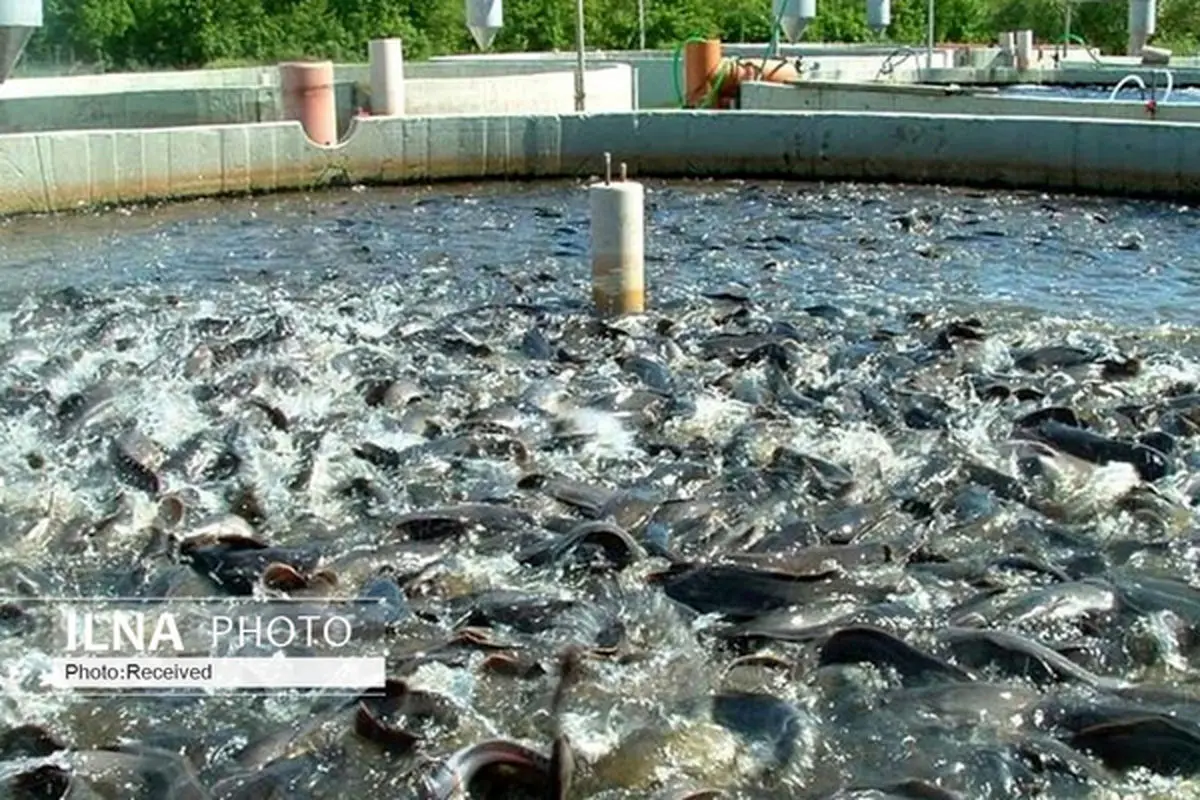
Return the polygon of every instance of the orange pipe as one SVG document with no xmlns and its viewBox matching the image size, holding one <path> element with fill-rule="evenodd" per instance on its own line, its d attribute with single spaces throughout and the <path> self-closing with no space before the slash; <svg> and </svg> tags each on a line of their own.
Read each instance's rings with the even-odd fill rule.
<svg viewBox="0 0 1200 800">
<path fill-rule="evenodd" d="M 721 65 L 722 60 L 720 39 L 712 39 L 704 41 L 690 42 L 685 45 L 684 56 L 685 90 L 685 105 L 694 108 L 703 104 Z"/>
<path fill-rule="evenodd" d="M 333 63 L 327 62 L 288 62 L 279 65 L 285 119 L 300 121 L 309 139 L 320 145 L 335 145 L 338 140 Z"/>
<path fill-rule="evenodd" d="M 711 93 L 714 82 L 719 80 L 720 84 L 715 99 L 715 106 L 728 109 L 737 96 L 740 83 L 747 81 L 758 81 L 788 83 L 800 80 L 800 75 L 795 65 L 785 59 L 737 58 L 722 58 L 720 40 L 709 40 L 702 42 L 692 42 L 685 45 L 684 58 L 686 89 L 686 106 L 694 108 L 703 106 Z"/>
<path fill-rule="evenodd" d="M 736 97 L 741 82 L 752 81 L 779 83 L 791 83 L 801 79 L 795 64 L 783 59 L 768 59 L 748 58 L 744 60 L 732 59 L 725 59 L 726 70 L 718 94 L 722 100 L 731 101 Z"/>
</svg>

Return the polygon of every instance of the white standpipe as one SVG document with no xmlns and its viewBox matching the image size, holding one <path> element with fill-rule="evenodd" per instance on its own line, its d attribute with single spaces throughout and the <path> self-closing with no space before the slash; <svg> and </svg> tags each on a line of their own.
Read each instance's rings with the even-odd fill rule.
<svg viewBox="0 0 1200 800">
<path fill-rule="evenodd" d="M 369 45 L 369 61 L 371 108 L 373 114 L 381 116 L 396 116 L 405 114 L 405 93 L 402 40 L 398 38 L 372 40 Z"/>
<path fill-rule="evenodd" d="M 625 164 L 621 165 L 621 180 L 613 182 L 611 172 L 611 155 L 605 153 L 606 172 L 604 181 L 590 186 L 592 287 L 595 308 L 602 315 L 636 314 L 645 312 L 644 253 L 644 186 L 640 183 L 626 180 Z"/>
</svg>

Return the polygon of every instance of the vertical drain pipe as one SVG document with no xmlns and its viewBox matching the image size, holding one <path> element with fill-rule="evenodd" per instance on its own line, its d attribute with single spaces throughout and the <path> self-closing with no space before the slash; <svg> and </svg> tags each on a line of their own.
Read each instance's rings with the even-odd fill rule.
<svg viewBox="0 0 1200 800">
<path fill-rule="evenodd" d="M 1000 48 L 1002 52 L 1008 59 L 1009 66 L 1015 68 L 1017 63 L 1016 54 L 1016 34 L 1012 31 L 1001 32 L 999 39 Z"/>
<path fill-rule="evenodd" d="M 372 115 L 396 116 L 405 114 L 406 103 L 404 78 L 402 40 L 398 38 L 371 40 L 369 47 L 369 66 Z"/>
<path fill-rule="evenodd" d="M 1016 32 L 1016 63 L 1017 69 L 1022 71 L 1030 69 L 1032 65 L 1034 39 L 1032 30 L 1020 30 Z"/>
<path fill-rule="evenodd" d="M 338 144 L 337 119 L 334 86 L 334 71 L 332 61 L 318 62 L 287 62 L 279 65 L 279 69 L 285 119 L 300 121 L 309 139 L 318 144 L 328 146 Z"/>
<path fill-rule="evenodd" d="M 597 312 L 602 315 L 640 314 L 645 311 L 644 259 L 644 188 L 641 183 L 628 181 L 625 163 L 620 164 L 620 180 L 613 183 L 611 153 L 605 153 L 605 176 L 603 182 L 590 186 L 592 286 L 593 300 Z"/>
<path fill-rule="evenodd" d="M 694 108 L 701 106 L 706 99 L 721 67 L 722 55 L 722 47 L 719 39 L 689 41 L 684 47 L 684 75 L 685 97 L 684 102 L 687 107 Z"/>
</svg>

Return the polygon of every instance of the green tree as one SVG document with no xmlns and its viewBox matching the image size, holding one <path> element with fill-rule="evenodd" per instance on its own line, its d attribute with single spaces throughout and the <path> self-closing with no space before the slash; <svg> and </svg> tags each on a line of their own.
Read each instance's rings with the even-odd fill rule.
<svg viewBox="0 0 1200 800">
<path fill-rule="evenodd" d="M 235 63 L 270 63 L 300 56 L 362 62 L 371 37 L 402 36 L 408 56 L 414 58 L 476 50 L 465 26 L 464 0 L 45 0 L 45 24 L 30 43 L 26 63 L 74 57 L 103 69 L 172 68 Z M 672 49 L 690 35 L 718 35 L 729 41 L 766 41 L 773 21 L 769 0 L 645 0 L 647 46 Z M 1039 41 L 1058 41 L 1064 33 L 1065 0 L 937 0 L 935 33 L 938 41 L 989 42 L 1002 30 L 1032 29 Z M 818 15 L 805 32 L 803 39 L 852 42 L 886 41 L 899 45 L 924 43 L 927 0 L 892 0 L 892 25 L 884 35 L 867 28 L 865 0 L 818 0 Z M 506 0 L 504 25 L 493 46 L 497 51 L 537 51 L 574 49 L 575 0 Z M 637 0 L 586 0 L 586 31 L 589 47 L 612 49 L 635 48 L 638 38 Z M 1107 53 L 1123 53 L 1126 45 L 1127 4 L 1120 1 L 1077 4 L 1070 29 Z M 1160 0 L 1156 43 L 1188 54 L 1200 47 L 1200 0 Z"/>
</svg>

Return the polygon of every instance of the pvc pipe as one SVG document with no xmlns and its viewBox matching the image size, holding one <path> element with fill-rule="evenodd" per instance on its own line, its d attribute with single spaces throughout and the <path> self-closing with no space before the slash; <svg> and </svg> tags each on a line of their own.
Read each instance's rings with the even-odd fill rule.
<svg viewBox="0 0 1200 800">
<path fill-rule="evenodd" d="M 611 181 L 611 157 L 606 153 L 606 176 L 604 182 L 590 186 L 592 286 L 593 301 L 597 311 L 603 315 L 639 314 L 645 312 L 644 257 L 644 188 L 642 184 L 625 180 L 625 165 L 621 164 L 621 180 Z"/>
<path fill-rule="evenodd" d="M 790 83 L 800 80 L 800 74 L 795 64 L 784 59 L 751 59 L 743 60 L 721 57 L 721 40 L 708 40 L 701 42 L 690 42 L 685 47 L 684 60 L 686 95 L 686 105 L 693 108 L 701 106 L 712 92 L 715 82 L 719 80 L 720 85 L 715 97 L 723 108 L 737 96 L 741 82 L 756 81 L 779 83 Z"/>
<path fill-rule="evenodd" d="M 369 45 L 371 108 L 373 114 L 384 116 L 397 116 L 405 113 L 405 93 L 402 40 L 398 38 L 372 40 Z"/>
<path fill-rule="evenodd" d="M 300 121 L 308 138 L 319 144 L 328 146 L 337 144 L 337 124 L 333 65 L 331 61 L 319 62 L 288 62 L 279 65 L 285 119 Z"/>
<path fill-rule="evenodd" d="M 719 39 L 689 42 L 685 45 L 684 56 L 685 88 L 685 104 L 690 107 L 697 107 L 703 103 L 722 63 L 721 52 L 721 43 Z"/>
<path fill-rule="evenodd" d="M 1018 70 L 1026 70 L 1030 68 L 1033 54 L 1033 34 L 1032 30 L 1021 30 L 1016 32 L 1016 65 Z"/>
</svg>

